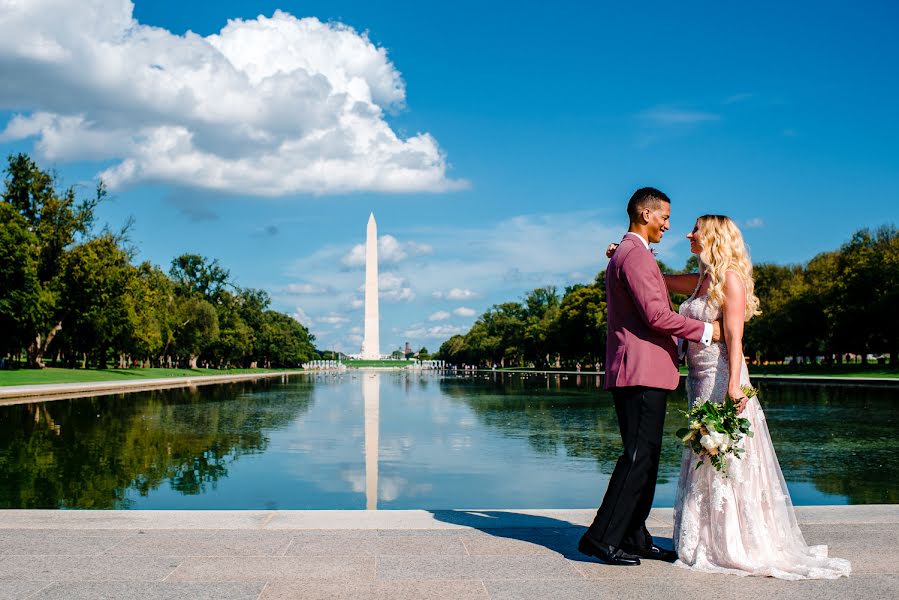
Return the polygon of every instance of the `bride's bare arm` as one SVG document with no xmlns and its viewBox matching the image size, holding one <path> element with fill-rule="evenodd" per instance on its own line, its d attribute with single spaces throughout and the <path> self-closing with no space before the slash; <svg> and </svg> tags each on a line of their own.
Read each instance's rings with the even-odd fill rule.
<svg viewBox="0 0 899 600">
<path fill-rule="evenodd" d="M 695 289 L 698 282 L 699 274 L 678 274 L 676 275 L 666 274 L 663 275 L 667 288 L 669 292 L 687 295 L 691 295 Z"/>
<path fill-rule="evenodd" d="M 737 402 L 738 412 L 742 412 L 748 400 L 742 391 L 741 382 L 741 374 L 744 363 L 743 348 L 743 338 L 746 302 L 745 287 L 739 275 L 733 271 L 727 271 L 725 277 L 723 315 L 724 325 L 723 323 L 724 338 L 727 345 L 729 374 L 728 395 Z"/>
<path fill-rule="evenodd" d="M 698 274 L 683 274 L 679 275 L 664 275 L 667 288 L 670 293 L 677 293 L 687 295 L 691 295 L 695 289 L 698 282 Z M 607 258 L 611 258 L 618 246 L 618 244 L 613 243 L 608 246 L 606 252 Z"/>
</svg>

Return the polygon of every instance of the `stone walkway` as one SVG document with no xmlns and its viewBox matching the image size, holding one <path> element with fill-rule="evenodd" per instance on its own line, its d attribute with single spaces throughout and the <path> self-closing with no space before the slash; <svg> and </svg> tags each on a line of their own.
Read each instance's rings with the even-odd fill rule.
<svg viewBox="0 0 899 600">
<path fill-rule="evenodd" d="M 805 507 L 797 509 L 808 543 L 830 545 L 832 555 L 853 560 L 853 576 L 835 581 L 787 582 L 769 579 L 697 574 L 662 563 L 647 561 L 639 567 L 610 567 L 585 558 L 575 551 L 577 541 L 593 510 L 454 511 L 0 511 L 0 599 L 266 599 L 534 599 L 594 600 L 603 598 L 670 599 L 702 597 L 736 599 L 899 598 L 899 506 Z M 672 510 L 654 509 L 649 525 L 662 544 L 670 543 Z"/>
</svg>

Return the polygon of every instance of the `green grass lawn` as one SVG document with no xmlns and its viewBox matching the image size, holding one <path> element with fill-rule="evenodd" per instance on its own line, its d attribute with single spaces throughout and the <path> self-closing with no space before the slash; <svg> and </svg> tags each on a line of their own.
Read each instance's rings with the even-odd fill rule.
<svg viewBox="0 0 899 600">
<path fill-rule="evenodd" d="M 253 373 L 297 370 L 301 369 L 175 369 L 157 368 L 109 369 L 102 370 L 96 369 L 80 369 L 46 368 L 42 370 L 23 369 L 11 370 L 0 370 L 0 386 L 27 385 L 33 385 L 111 381 L 120 381 L 172 377 L 188 377 Z"/>
<path fill-rule="evenodd" d="M 804 366 L 800 365 L 749 365 L 750 376 L 755 375 L 788 376 L 833 377 L 884 378 L 899 378 L 899 368 L 891 368 L 885 365 L 848 365 L 828 367 L 817 365 Z M 509 367 L 505 368 L 497 368 L 496 372 L 507 371 L 534 371 L 534 367 Z M 549 371 L 565 371 L 572 372 L 576 369 L 569 367 L 559 369 L 552 368 L 540 370 Z M 592 369 L 582 369 L 581 373 L 586 375 L 596 372 Z M 680 372 L 685 375 L 688 368 L 681 366 Z M 490 370 L 485 368 L 481 370 Z"/>
<path fill-rule="evenodd" d="M 400 368 L 414 363 L 416 361 L 410 360 L 347 360 L 342 362 L 349 367 L 391 367 Z"/>
<path fill-rule="evenodd" d="M 821 365 L 749 365 L 750 378 L 754 375 L 787 376 L 830 377 L 886 378 L 899 378 L 899 369 L 881 365 L 846 365 L 830 367 Z M 686 368 L 682 367 L 680 372 L 687 373 Z"/>
</svg>

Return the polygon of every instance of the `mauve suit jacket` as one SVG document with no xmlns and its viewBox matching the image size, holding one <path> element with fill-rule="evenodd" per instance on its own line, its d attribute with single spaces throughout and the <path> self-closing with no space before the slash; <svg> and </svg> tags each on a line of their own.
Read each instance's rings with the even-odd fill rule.
<svg viewBox="0 0 899 600">
<path fill-rule="evenodd" d="M 612 256 L 606 271 L 607 320 L 608 326 L 605 385 L 607 389 L 631 386 L 642 386 L 671 390 L 677 387 L 679 380 L 676 337 L 699 343 L 705 331 L 705 323 L 685 317 L 673 311 L 666 285 L 655 258 L 639 239 L 632 235 L 626 235 Z"/>
</svg>

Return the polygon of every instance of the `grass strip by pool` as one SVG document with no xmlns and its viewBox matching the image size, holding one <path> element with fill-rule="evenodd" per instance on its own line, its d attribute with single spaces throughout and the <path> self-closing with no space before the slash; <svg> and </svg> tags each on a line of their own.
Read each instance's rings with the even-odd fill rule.
<svg viewBox="0 0 899 600">
<path fill-rule="evenodd" d="M 815 368 L 801 369 L 777 366 L 757 366 L 749 365 L 750 376 L 759 375 L 793 377 L 799 376 L 812 377 L 846 377 L 869 378 L 894 378 L 899 379 L 899 369 L 882 366 L 878 368 L 874 367 L 866 367 L 859 366 L 855 367 Z M 573 368 L 568 367 L 562 368 L 535 369 L 531 367 L 508 367 L 495 369 L 496 372 L 522 372 L 531 371 L 550 372 L 557 371 L 569 374 L 575 372 Z M 581 374 L 586 375 L 595 374 L 594 369 L 582 369 Z M 687 367 L 679 367 L 681 375 L 687 373 Z"/>
<path fill-rule="evenodd" d="M 214 369 L 200 368 L 196 369 L 164 368 L 94 369 L 71 369 L 50 367 L 41 370 L 31 369 L 0 370 L 0 386 L 31 385 L 42 385 L 68 383 L 80 383 L 110 381 L 122 381 L 174 377 L 188 377 L 264 373 L 280 371 L 301 371 L 301 369 Z"/>
</svg>

